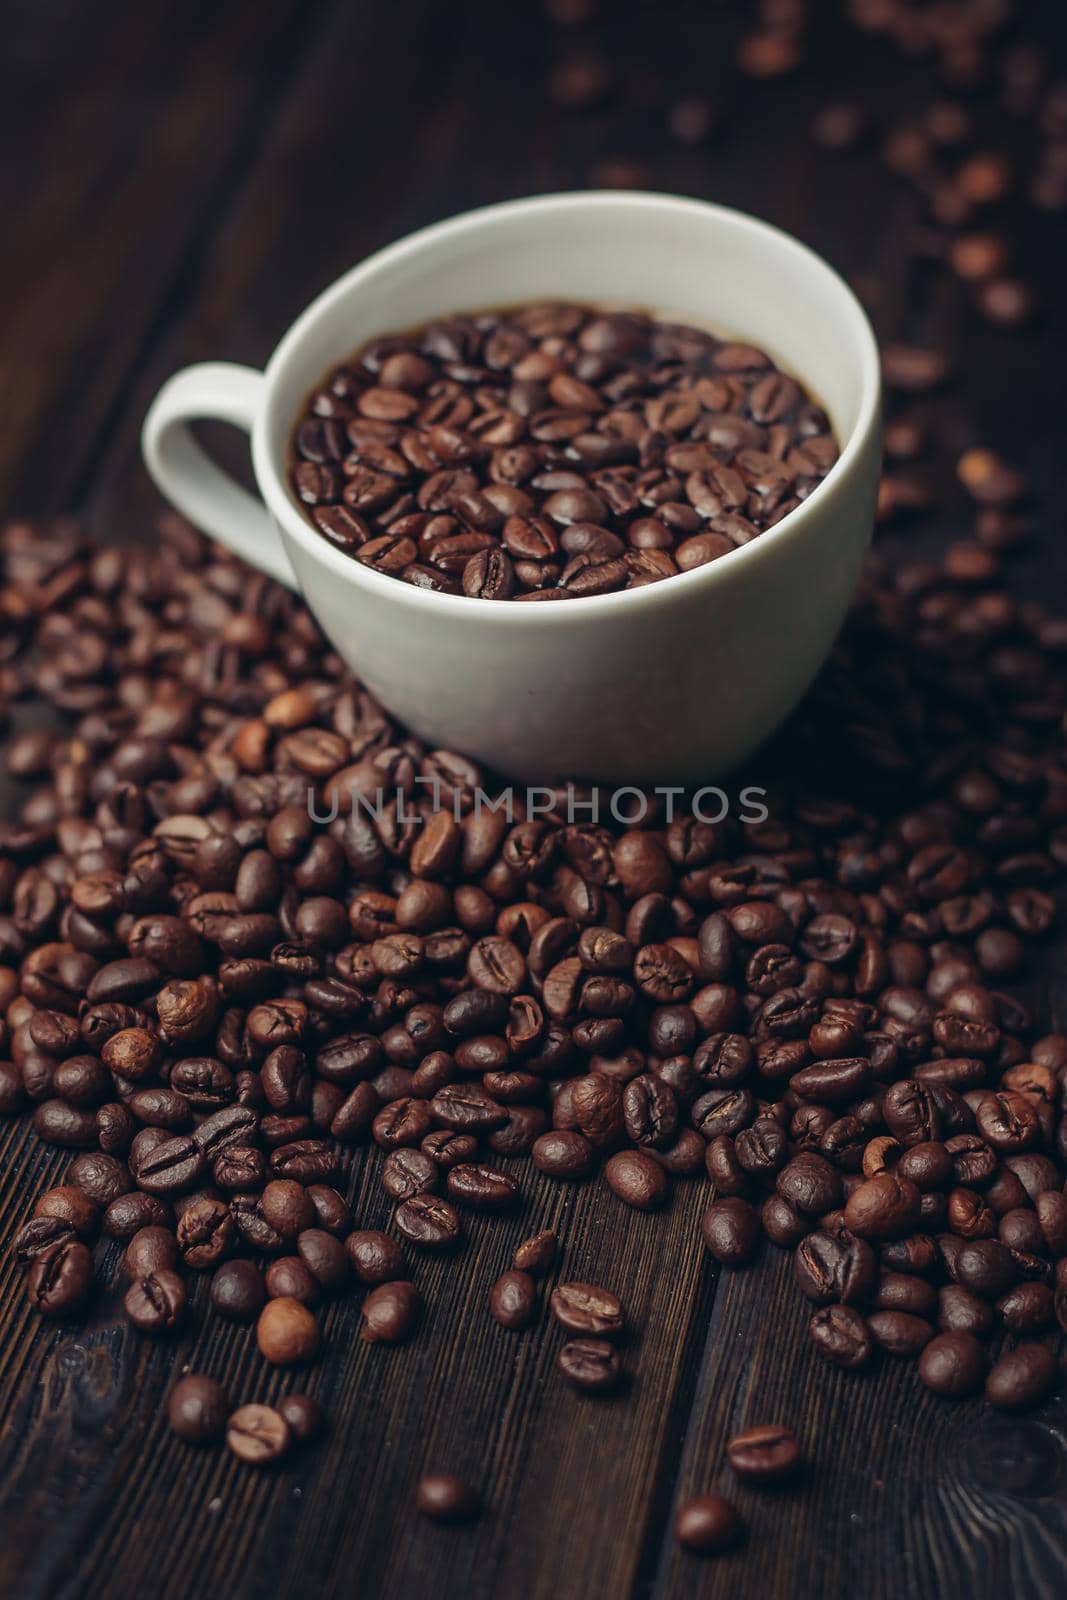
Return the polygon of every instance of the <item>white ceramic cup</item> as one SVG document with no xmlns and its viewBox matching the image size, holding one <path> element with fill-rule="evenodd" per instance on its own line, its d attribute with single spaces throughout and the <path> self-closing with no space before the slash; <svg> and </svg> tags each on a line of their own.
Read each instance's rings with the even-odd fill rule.
<svg viewBox="0 0 1067 1600">
<path fill-rule="evenodd" d="M 535 782 L 566 778 L 621 784 L 697 784 L 721 777 L 753 751 L 797 703 L 829 651 L 852 594 L 873 519 L 880 453 L 880 376 L 875 336 L 854 294 L 824 261 L 791 237 L 742 213 L 692 200 L 645 193 L 593 192 L 534 198 L 488 207 L 424 229 L 372 256 L 322 293 L 287 331 L 263 372 L 227 363 L 194 365 L 167 381 L 143 424 L 143 456 L 157 485 L 176 508 L 247 561 L 301 593 L 334 647 L 389 711 L 430 744 L 465 752 L 507 775 Z M 408 329 L 442 314 L 511 305 L 542 298 L 637 307 L 756 344 L 802 381 L 830 415 L 841 457 L 809 498 L 772 530 L 710 564 L 644 588 L 544 605 L 482 600 L 428 591 L 375 572 L 331 546 L 306 519 L 287 482 L 287 441 L 307 395 L 324 373 L 374 336 Z M 195 418 L 221 419 L 249 431 L 261 504 L 215 465 L 196 444 L 187 424 Z"/>
</svg>

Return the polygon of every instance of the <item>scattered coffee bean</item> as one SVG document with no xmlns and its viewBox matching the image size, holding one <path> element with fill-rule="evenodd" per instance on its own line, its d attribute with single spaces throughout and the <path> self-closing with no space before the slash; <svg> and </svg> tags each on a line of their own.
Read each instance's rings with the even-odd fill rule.
<svg viewBox="0 0 1067 1600">
<path fill-rule="evenodd" d="M 93 1282 L 93 1261 L 88 1247 L 70 1233 L 58 1237 L 43 1249 L 33 1254 L 26 1281 L 27 1295 L 31 1304 L 44 1315 L 52 1317 L 66 1317 L 78 1310 L 87 1297 Z"/>
<path fill-rule="evenodd" d="M 621 1301 L 610 1291 L 595 1285 L 579 1282 L 567 1282 L 559 1285 L 552 1293 L 550 1302 L 553 1315 L 563 1327 L 577 1334 L 611 1338 L 620 1335 L 623 1330 L 624 1318 Z"/>
<path fill-rule="evenodd" d="M 133 1281 L 126 1293 L 123 1304 L 126 1316 L 138 1331 L 147 1334 L 167 1334 L 178 1328 L 184 1319 L 187 1303 L 187 1294 L 182 1278 L 174 1271 L 164 1267 L 151 1271 Z"/>
<path fill-rule="evenodd" d="M 195 1444 L 214 1444 L 221 1440 L 226 1428 L 229 1406 L 225 1391 L 217 1382 L 203 1375 L 190 1374 L 178 1380 L 171 1390 L 168 1399 L 168 1418 L 172 1432 L 185 1442 Z"/>
<path fill-rule="evenodd" d="M 269 1300 L 260 1313 L 256 1327 L 257 1344 L 263 1357 L 273 1365 L 289 1365 L 306 1363 L 314 1358 L 318 1351 L 320 1342 L 319 1324 L 310 1310 L 292 1295 Z"/>
<path fill-rule="evenodd" d="M 282 1459 L 288 1450 L 291 1442 L 290 1429 L 283 1416 L 275 1408 L 251 1402 L 240 1407 L 229 1417 L 225 1435 L 227 1447 L 241 1461 L 251 1465 L 269 1465 Z"/>
<path fill-rule="evenodd" d="M 399 1205 L 393 1219 L 397 1228 L 413 1245 L 430 1250 L 445 1250 L 454 1247 L 461 1237 L 462 1227 L 458 1213 L 452 1204 L 440 1196 L 423 1193 L 412 1197 Z"/>
<path fill-rule="evenodd" d="M 622 1375 L 621 1357 L 615 1346 L 605 1339 L 581 1338 L 567 1341 L 560 1350 L 558 1364 L 563 1375 L 578 1388 L 591 1393 L 606 1393 L 618 1388 Z"/>
<path fill-rule="evenodd" d="M 720 1494 L 702 1494 L 688 1501 L 679 1512 L 674 1525 L 677 1541 L 687 1550 L 697 1555 L 712 1555 L 722 1553 L 737 1544 L 743 1533 L 742 1523 L 732 1503 Z"/>
<path fill-rule="evenodd" d="M 735 1196 L 728 1196 L 714 1202 L 706 1209 L 701 1224 L 705 1244 L 708 1250 L 720 1264 L 733 1268 L 747 1264 L 752 1257 L 758 1244 L 760 1227 L 759 1216 L 748 1202 Z"/>
<path fill-rule="evenodd" d="M 1044 1345 L 1035 1343 L 1021 1343 L 999 1357 L 990 1369 L 985 1382 L 985 1398 L 1000 1409 L 1019 1409 L 1036 1405 L 1048 1394 L 1058 1378 L 1058 1364 L 1052 1351 Z"/>
<path fill-rule="evenodd" d="M 492 1316 L 503 1327 L 514 1330 L 521 1329 L 529 1325 L 533 1317 L 536 1305 L 536 1290 L 533 1278 L 526 1272 L 514 1269 L 501 1275 L 494 1284 L 490 1293 L 489 1302 Z"/>
<path fill-rule="evenodd" d="M 326 1425 L 326 1417 L 323 1408 L 315 1398 L 306 1394 L 292 1394 L 279 1399 L 276 1409 L 288 1426 L 292 1440 L 299 1444 L 309 1443 L 320 1436 Z"/>
<path fill-rule="evenodd" d="M 832 1364 L 852 1369 L 864 1366 L 870 1359 L 873 1346 L 870 1332 L 862 1316 L 851 1307 L 843 1305 L 829 1305 L 821 1308 L 814 1313 L 809 1324 L 809 1334 L 819 1353 Z"/>
<path fill-rule="evenodd" d="M 211 1304 L 218 1313 L 229 1320 L 240 1322 L 251 1322 L 259 1315 L 266 1298 L 266 1290 L 262 1273 L 254 1263 L 243 1259 L 236 1259 L 220 1265 L 213 1275 L 210 1291 Z"/>
<path fill-rule="evenodd" d="M 376 1230 L 359 1230 L 348 1235 L 345 1245 L 353 1270 L 361 1282 L 372 1285 L 380 1284 L 399 1279 L 403 1273 L 405 1266 L 403 1254 L 399 1243 L 386 1233 Z"/>
<path fill-rule="evenodd" d="M 734 1436 L 727 1444 L 727 1458 L 732 1469 L 742 1480 L 760 1483 L 778 1482 L 793 1475 L 799 1466 L 801 1455 L 799 1442 L 791 1429 L 776 1425 L 758 1425 Z"/>
<path fill-rule="evenodd" d="M 669 1180 L 664 1167 L 650 1155 L 640 1150 L 619 1151 L 607 1160 L 604 1167 L 604 1174 L 609 1186 L 616 1195 L 628 1205 L 638 1210 L 649 1211 L 662 1206 L 668 1198 Z"/>
<path fill-rule="evenodd" d="M 459 1522 L 471 1520 L 478 1515 L 480 1508 L 479 1498 L 475 1490 L 460 1478 L 445 1474 L 433 1474 L 422 1477 L 416 1489 L 416 1506 L 421 1514 L 436 1521 L 447 1522 Z"/>
<path fill-rule="evenodd" d="M 393 1344 L 404 1342 L 414 1331 L 422 1312 L 422 1299 L 414 1284 L 407 1280 L 381 1283 L 368 1294 L 361 1307 L 362 1325 L 362 1337 L 366 1342 Z"/>
<path fill-rule="evenodd" d="M 528 1273 L 536 1278 L 542 1276 L 549 1271 L 556 1258 L 558 1244 L 555 1234 L 548 1229 L 523 1241 L 516 1249 L 512 1264 L 515 1270 Z"/>
<path fill-rule="evenodd" d="M 987 1365 L 982 1346 L 972 1333 L 964 1331 L 947 1331 L 941 1333 L 926 1343 L 919 1356 L 918 1369 L 921 1381 L 935 1393 L 952 1398 L 959 1398 L 973 1393 L 982 1386 Z"/>
</svg>

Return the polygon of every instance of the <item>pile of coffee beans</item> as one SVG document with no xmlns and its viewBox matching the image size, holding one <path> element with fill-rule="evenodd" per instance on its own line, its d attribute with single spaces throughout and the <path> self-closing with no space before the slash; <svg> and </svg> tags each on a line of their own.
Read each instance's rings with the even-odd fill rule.
<svg viewBox="0 0 1067 1600">
<path fill-rule="evenodd" d="M 213 1312 L 251 1327 L 268 1363 L 304 1367 L 320 1352 L 319 1308 L 329 1295 L 361 1293 L 363 1338 L 389 1346 L 419 1332 L 418 1257 L 462 1247 L 466 1214 L 508 1214 L 523 1204 L 523 1162 L 568 1185 L 601 1173 L 620 1203 L 645 1211 L 668 1203 L 675 1182 L 709 1185 L 702 1235 L 711 1259 L 732 1269 L 753 1259 L 763 1236 L 792 1252 L 816 1347 L 830 1362 L 857 1369 L 880 1353 L 913 1359 L 930 1390 L 1015 1407 L 1038 1403 L 1058 1378 L 1057 1330 L 1067 1327 L 1066 1036 L 1036 1037 L 1026 1009 L 1004 989 L 1058 918 L 1054 892 L 1067 860 L 1064 628 L 997 587 L 997 560 L 870 567 L 835 663 L 766 764 L 781 767 L 764 822 L 708 822 L 651 794 L 642 826 L 566 821 L 564 792 L 550 815 L 507 817 L 473 802 L 494 780 L 467 759 L 407 737 L 345 672 L 298 601 L 167 517 L 153 549 L 92 548 L 74 525 L 9 525 L 0 535 L 5 695 L 44 697 L 68 718 L 67 732 L 24 731 L 8 743 L 8 768 L 32 786 L 18 816 L 0 828 L 0 1109 L 31 1116 L 39 1139 L 73 1152 L 62 1183 L 36 1198 L 15 1242 L 31 1304 L 45 1316 L 82 1316 L 120 1263 L 126 1317 L 157 1337 L 182 1326 L 190 1274 L 209 1276 Z M 518 1332 L 539 1317 L 539 1287 L 562 1333 L 560 1375 L 590 1395 L 620 1387 L 625 1309 L 615 1289 L 558 1277 L 555 1236 L 530 1236 L 486 1296 L 486 1315 Z M 170 1417 L 179 1436 L 225 1440 L 244 1461 L 277 1460 L 298 1428 L 283 1406 L 230 1409 L 207 1377 L 176 1387 Z M 379 1179 L 395 1207 L 389 1232 L 362 1227 L 345 1200 L 346 1149 L 367 1140 L 380 1149 Z M 765 1428 L 730 1448 L 736 1475 L 767 1479 L 797 1463 L 789 1430 Z M 693 1548 L 721 1548 L 737 1536 L 736 1518 L 706 1497 L 684 1513 L 678 1536 Z M 419 1497 L 429 1515 L 472 1515 L 474 1501 L 437 1481 Z M 383 789 L 399 798 L 376 819 L 357 800 Z"/>
<path fill-rule="evenodd" d="M 485 599 L 563 600 L 636 588 L 702 566 L 749 542 L 797 507 L 826 475 L 839 454 L 825 413 L 759 349 L 637 313 L 609 313 L 570 304 L 535 304 L 504 312 L 445 318 L 406 335 L 378 338 L 324 377 L 293 432 L 291 482 L 294 494 L 324 538 L 366 566 L 427 589 Z"/>
</svg>

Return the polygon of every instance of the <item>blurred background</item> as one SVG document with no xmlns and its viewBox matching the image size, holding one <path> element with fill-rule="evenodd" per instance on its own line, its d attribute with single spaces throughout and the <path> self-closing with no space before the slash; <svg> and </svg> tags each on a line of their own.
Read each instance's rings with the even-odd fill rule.
<svg viewBox="0 0 1067 1600">
<path fill-rule="evenodd" d="M 171 369 L 210 356 L 261 364 L 292 317 L 320 287 L 372 250 L 419 225 L 481 203 L 536 192 L 599 185 L 652 187 L 739 205 L 788 228 L 826 254 L 862 293 L 883 341 L 931 346 L 944 356 L 957 400 L 940 404 L 930 450 L 912 451 L 882 509 L 888 535 L 922 543 L 934 507 L 957 533 L 970 513 L 955 484 L 954 460 L 966 445 L 994 443 L 1024 470 L 1044 505 L 1052 505 L 1059 463 L 1052 427 L 1067 349 L 1057 308 L 1067 226 L 1067 88 L 1060 0 L 441 0 L 188 0 L 180 7 L 124 0 L 8 0 L 0 65 L 1 197 L 6 243 L 0 261 L 0 511 L 30 516 L 82 508 L 103 533 L 147 534 L 155 503 L 138 460 L 137 431 L 149 398 Z M 1002 243 L 969 278 L 952 250 L 976 232 Z M 925 429 L 926 383 L 893 404 Z M 220 430 L 217 446 L 236 464 L 243 446 Z"/>
</svg>

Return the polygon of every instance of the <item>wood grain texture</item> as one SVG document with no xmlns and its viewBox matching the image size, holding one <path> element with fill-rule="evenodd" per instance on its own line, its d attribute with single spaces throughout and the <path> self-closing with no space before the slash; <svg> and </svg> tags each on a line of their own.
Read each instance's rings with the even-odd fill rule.
<svg viewBox="0 0 1067 1600">
<path fill-rule="evenodd" d="M 17 217 L 16 246 L 0 254 L 0 302 L 19 311 L 5 320 L 0 399 L 6 423 L 0 438 L 0 498 L 10 512 L 55 513 L 80 501 L 96 469 L 98 452 L 158 318 L 182 304 L 190 262 L 225 214 L 233 182 L 247 168 L 305 35 L 318 9 L 316 0 L 269 0 L 211 5 L 198 0 L 176 7 L 48 0 L 32 7 L 7 8 L 0 84 L 0 141 L 8 155 L 0 168 L 0 205 L 9 223 Z"/>
<path fill-rule="evenodd" d="M 184 1338 L 156 1346 L 132 1334 L 119 1314 L 118 1249 L 101 1258 L 104 1286 L 88 1328 L 49 1327 L 27 1311 L 6 1245 L 25 1205 L 65 1164 L 16 1125 L 0 1126 L 0 1596 L 41 1597 L 365 1595 L 377 1600 L 735 1597 L 1042 1597 L 1062 1594 L 1067 1581 L 1067 1410 L 1061 1397 L 1019 1424 L 931 1400 L 909 1366 L 885 1362 L 863 1379 L 828 1371 L 809 1350 L 788 1260 L 769 1247 L 753 1271 L 717 1278 L 698 1241 L 704 1182 L 678 1186 L 671 1211 L 649 1219 L 627 1212 L 599 1182 L 561 1190 L 519 1164 L 526 1202 L 514 1220 L 470 1223 L 467 1248 L 452 1261 L 411 1260 L 429 1307 L 422 1338 L 391 1353 L 358 1340 L 358 1295 L 330 1308 L 325 1324 L 329 1355 L 306 1375 L 281 1376 L 263 1365 L 249 1333 L 205 1315 L 203 1282 Z M 178 364 L 213 357 L 261 363 L 304 302 L 339 271 L 403 231 L 479 202 L 585 184 L 605 161 L 645 162 L 655 186 L 741 205 L 797 232 L 875 294 L 871 307 L 882 336 L 948 341 L 961 373 L 949 406 L 939 407 L 929 474 L 946 509 L 939 519 L 885 539 L 887 550 L 918 552 L 967 526 L 951 460 L 965 443 L 994 441 L 1029 473 L 1039 494 L 1046 535 L 1016 569 L 1023 594 L 1067 589 L 1067 546 L 1057 534 L 1064 473 L 1054 417 L 1067 343 L 1062 317 L 1048 316 L 1038 339 L 1016 339 L 982 328 L 957 288 L 907 254 L 919 222 L 912 197 L 880 170 L 870 146 L 834 160 L 814 153 L 805 132 L 827 93 L 860 100 L 884 126 L 927 94 L 932 68 L 841 29 L 832 6 L 822 7 L 811 60 L 790 83 L 741 90 L 728 68 L 749 8 L 737 4 L 613 2 L 594 29 L 551 29 L 534 0 L 191 4 L 178 9 L 44 1 L 6 33 L 0 117 L 12 155 L 0 172 L 11 243 L 0 263 L 0 300 L 19 309 L 0 335 L 0 498 L 7 510 L 43 515 L 80 503 L 102 531 L 145 537 L 156 505 L 137 458 L 137 429 L 153 390 Z M 525 1335 L 506 1334 L 486 1316 L 487 1290 L 521 1236 L 547 1224 L 559 1228 L 563 1274 L 600 1280 L 623 1293 L 631 1319 L 629 1392 L 606 1402 L 574 1395 L 554 1368 L 561 1335 L 545 1317 Z M 174 1374 L 187 1364 L 221 1378 L 235 1401 L 308 1387 L 334 1419 L 328 1439 L 281 1472 L 254 1474 L 222 1454 L 191 1451 L 168 1436 L 161 1408 Z M 794 1424 L 811 1458 L 801 1486 L 783 1493 L 737 1492 L 751 1532 L 744 1552 L 701 1564 L 674 1548 L 670 1521 L 685 1495 L 725 1483 L 724 1442 L 737 1427 L 764 1419 Z M 550 107 L 544 82 L 551 62 L 593 42 L 615 62 L 616 95 L 603 109 L 568 118 Z M 470 1529 L 442 1529 L 411 1517 L 412 1488 L 424 1469 L 459 1471 L 480 1486 L 488 1513 Z M 1032 276 L 1051 307 L 1063 265 L 1064 223 L 1010 206 Z M 707 94 L 721 110 L 720 130 L 705 147 L 683 148 L 666 137 L 665 108 L 688 94 Z M 357 1216 L 369 1226 L 388 1220 L 374 1155 L 356 1153 L 346 1178 Z M 1067 1012 L 1038 989 L 1038 1015 L 1063 1026 Z M 244 445 L 221 433 L 211 443 L 236 465 Z M 1022 129 L 1006 129 L 1021 168 L 1029 158 Z"/>
</svg>

